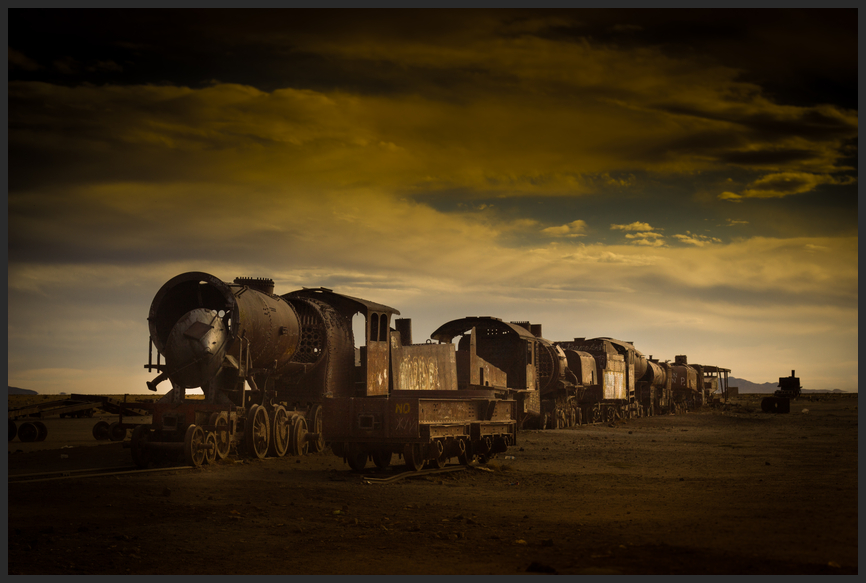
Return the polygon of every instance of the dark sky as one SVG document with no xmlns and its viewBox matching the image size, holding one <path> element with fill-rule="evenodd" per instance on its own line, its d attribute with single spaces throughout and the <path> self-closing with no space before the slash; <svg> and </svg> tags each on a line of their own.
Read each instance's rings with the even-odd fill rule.
<svg viewBox="0 0 866 583">
<path fill-rule="evenodd" d="M 228 280 L 240 275 L 275 278 L 279 293 L 320 285 L 396 307 L 415 320 L 419 338 L 449 319 L 477 313 L 542 323 L 554 340 L 597 335 L 630 338 L 645 352 L 671 358 L 688 348 L 696 361 L 732 368 L 735 375 L 766 383 L 797 368 L 807 387 L 857 389 L 857 266 L 858 14 L 855 9 L 290 10 L 12 9 L 9 13 L 9 383 L 24 388 L 89 391 L 88 379 L 143 387 L 141 364 L 149 302 L 165 280 L 184 271 L 208 271 Z M 808 369 L 799 370 L 804 353 L 814 354 Z"/>
<path fill-rule="evenodd" d="M 37 80 L 67 85 L 117 83 L 127 84 L 158 83 L 203 87 L 215 80 L 248 85 L 267 91 L 289 86 L 324 91 L 338 89 L 374 93 L 411 92 L 428 85 L 452 89 L 471 82 L 473 71 L 468 67 L 463 76 L 443 75 L 421 67 L 403 69 L 397 77 L 394 65 L 384 62 L 361 63 L 324 57 L 305 49 L 303 39 L 314 34 L 348 38 L 366 36 L 418 41 L 469 38 L 491 22 L 490 11 L 482 9 L 425 11 L 423 18 L 413 11 L 363 9 L 353 10 L 215 10 L 181 9 L 72 10 L 14 9 L 10 11 L 9 46 L 40 65 L 34 69 L 10 67 L 9 80 Z M 721 64 L 741 71 L 740 80 L 761 86 L 765 95 L 780 104 L 803 106 L 825 103 L 857 109 L 857 11 L 841 9 L 735 9 L 727 10 L 603 9 L 543 10 L 544 17 L 553 21 L 535 34 L 547 39 L 582 41 L 621 48 L 654 47 L 667 55 L 695 54 L 711 65 Z M 538 19 L 540 12 L 532 10 L 497 10 L 496 21 L 516 23 Z"/>
</svg>

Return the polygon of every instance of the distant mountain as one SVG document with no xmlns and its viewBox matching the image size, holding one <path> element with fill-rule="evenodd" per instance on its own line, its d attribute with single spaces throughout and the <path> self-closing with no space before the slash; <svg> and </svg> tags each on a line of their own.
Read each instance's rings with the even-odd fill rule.
<svg viewBox="0 0 866 583">
<path fill-rule="evenodd" d="M 729 376 L 728 379 L 728 386 L 733 387 L 738 387 L 740 394 L 771 394 L 778 390 L 778 382 L 769 382 L 760 384 L 751 382 L 747 380 Z M 842 393 L 845 392 L 838 389 L 807 389 L 803 388 L 802 393 Z"/>
<path fill-rule="evenodd" d="M 25 389 L 23 389 L 16 387 L 8 386 L 7 384 L 8 388 L 8 394 L 13 395 L 38 395 L 37 391 Z"/>
</svg>

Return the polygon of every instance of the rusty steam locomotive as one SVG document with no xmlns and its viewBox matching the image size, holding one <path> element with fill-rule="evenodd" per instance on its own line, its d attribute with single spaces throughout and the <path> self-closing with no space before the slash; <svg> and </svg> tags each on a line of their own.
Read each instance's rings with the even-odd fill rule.
<svg viewBox="0 0 866 583">
<path fill-rule="evenodd" d="M 388 467 L 396 453 L 410 469 L 443 466 L 450 457 L 465 463 L 483 461 L 515 444 L 519 428 L 555 428 L 627 417 L 682 411 L 699 405 L 707 392 L 715 389 L 713 378 L 726 369 L 688 365 L 682 356 L 671 365 L 646 358 L 629 343 L 606 338 L 553 342 L 541 337 L 541 328 L 526 322 L 508 323 L 493 317 L 467 317 L 443 324 L 430 336 L 439 343 L 412 344 L 411 322 L 393 308 L 321 288 L 300 290 L 275 296 L 273 280 L 239 277 L 230 284 L 204 272 L 189 272 L 170 279 L 155 295 L 148 317 L 152 350 L 145 368 L 159 373 L 147 386 L 154 391 L 161 382 L 169 380 L 173 388 L 151 406 L 152 424 L 135 426 L 130 444 L 134 461 L 141 467 L 166 456 L 195 465 L 234 453 L 260 457 L 323 451 L 326 443 L 356 471 L 371 461 L 379 468 Z M 354 347 L 353 316 L 363 315 L 365 336 L 359 350 Z M 186 389 L 201 388 L 205 398 L 187 398 Z"/>
</svg>

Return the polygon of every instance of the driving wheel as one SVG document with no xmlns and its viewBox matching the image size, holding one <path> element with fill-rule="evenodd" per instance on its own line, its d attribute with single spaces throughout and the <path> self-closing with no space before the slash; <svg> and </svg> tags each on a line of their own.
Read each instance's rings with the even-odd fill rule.
<svg viewBox="0 0 866 583">
<path fill-rule="evenodd" d="M 266 409 L 259 405 L 253 404 L 249 410 L 245 422 L 244 438 L 247 446 L 247 451 L 250 456 L 260 459 L 264 458 L 268 452 L 270 431 L 269 421 Z"/>
<path fill-rule="evenodd" d="M 310 432 L 318 436 L 310 442 L 309 447 L 313 453 L 321 453 L 325 448 L 325 441 L 323 435 L 323 428 L 322 405 L 314 405 L 309 416 L 310 422 Z"/>
<path fill-rule="evenodd" d="M 205 440 L 204 432 L 201 427 L 191 424 L 187 429 L 185 436 L 183 449 L 185 461 L 189 465 L 198 467 L 204 462 L 205 456 L 204 444 Z"/>
<path fill-rule="evenodd" d="M 272 430 L 272 437 L 269 449 L 269 455 L 277 457 L 283 457 L 286 453 L 288 449 L 290 440 L 289 433 L 290 429 L 288 415 L 284 407 L 279 405 L 274 408 L 271 420 Z"/>
<path fill-rule="evenodd" d="M 220 459 L 224 459 L 228 457 L 230 450 L 231 440 L 229 428 L 228 417 L 225 412 L 215 412 L 210 416 L 209 424 L 215 427 L 213 433 L 215 438 L 216 448 L 216 456 Z"/>
<path fill-rule="evenodd" d="M 209 432 L 206 436 L 204 444 L 204 462 L 208 464 L 215 464 L 217 456 L 216 447 L 216 438 L 213 433 Z"/>
</svg>

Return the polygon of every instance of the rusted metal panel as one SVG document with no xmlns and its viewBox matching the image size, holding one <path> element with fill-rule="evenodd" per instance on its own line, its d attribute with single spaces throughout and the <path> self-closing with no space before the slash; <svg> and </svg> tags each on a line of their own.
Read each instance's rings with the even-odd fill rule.
<svg viewBox="0 0 866 583">
<path fill-rule="evenodd" d="M 687 365 L 679 365 L 675 364 L 671 366 L 671 385 L 674 390 L 685 390 L 698 391 L 697 373 L 694 368 Z"/>
<path fill-rule="evenodd" d="M 607 369 L 603 371 L 603 399 L 622 399 L 626 398 L 625 387 L 625 375 L 624 371 L 618 371 Z"/>
<path fill-rule="evenodd" d="M 504 388 L 508 387 L 507 373 L 486 360 L 477 355 L 477 339 L 476 330 L 474 326 L 470 331 L 468 347 L 456 352 L 457 381 L 459 386 L 485 386 L 497 388 Z"/>
<path fill-rule="evenodd" d="M 478 420 L 478 408 L 475 402 L 466 400 L 432 400 L 424 399 L 419 401 L 420 412 L 418 420 L 422 423 L 451 423 Z"/>
<path fill-rule="evenodd" d="M 589 386 L 598 384 L 598 380 L 596 372 L 596 365 L 595 360 L 590 353 L 569 349 L 563 352 L 565 352 L 569 369 L 575 374 L 579 383 L 585 386 Z"/>
<path fill-rule="evenodd" d="M 375 341 L 369 341 L 366 347 L 366 396 L 385 395 L 388 393 L 389 383 L 389 346 L 388 342 Z"/>
<path fill-rule="evenodd" d="M 522 393 L 522 397 L 521 401 L 522 407 L 522 412 L 524 415 L 529 414 L 540 415 L 541 409 L 541 399 L 539 391 L 527 391 Z"/>
<path fill-rule="evenodd" d="M 525 387 L 518 387 L 530 390 L 537 389 L 537 380 L 536 369 L 535 365 L 530 363 L 526 365 Z"/>
<path fill-rule="evenodd" d="M 388 437 L 388 399 L 342 398 L 323 399 L 323 433 L 325 441 L 369 441 L 380 440 Z"/>
<path fill-rule="evenodd" d="M 415 390 L 419 391 L 442 390 L 457 390 L 457 380 L 455 348 L 453 344 L 427 344 L 407 346 L 400 346 L 397 335 L 392 335 L 392 364 L 394 372 L 393 385 L 393 390 Z"/>
<path fill-rule="evenodd" d="M 647 382 L 648 382 L 654 387 L 664 387 L 667 379 L 667 374 L 664 368 L 655 362 L 647 361 L 647 371 L 643 378 Z"/>
<path fill-rule="evenodd" d="M 406 439 L 416 439 L 420 438 L 420 428 L 419 419 L 420 411 L 418 399 L 393 398 L 388 400 L 388 405 L 387 414 L 388 436 L 393 438 Z"/>
</svg>

